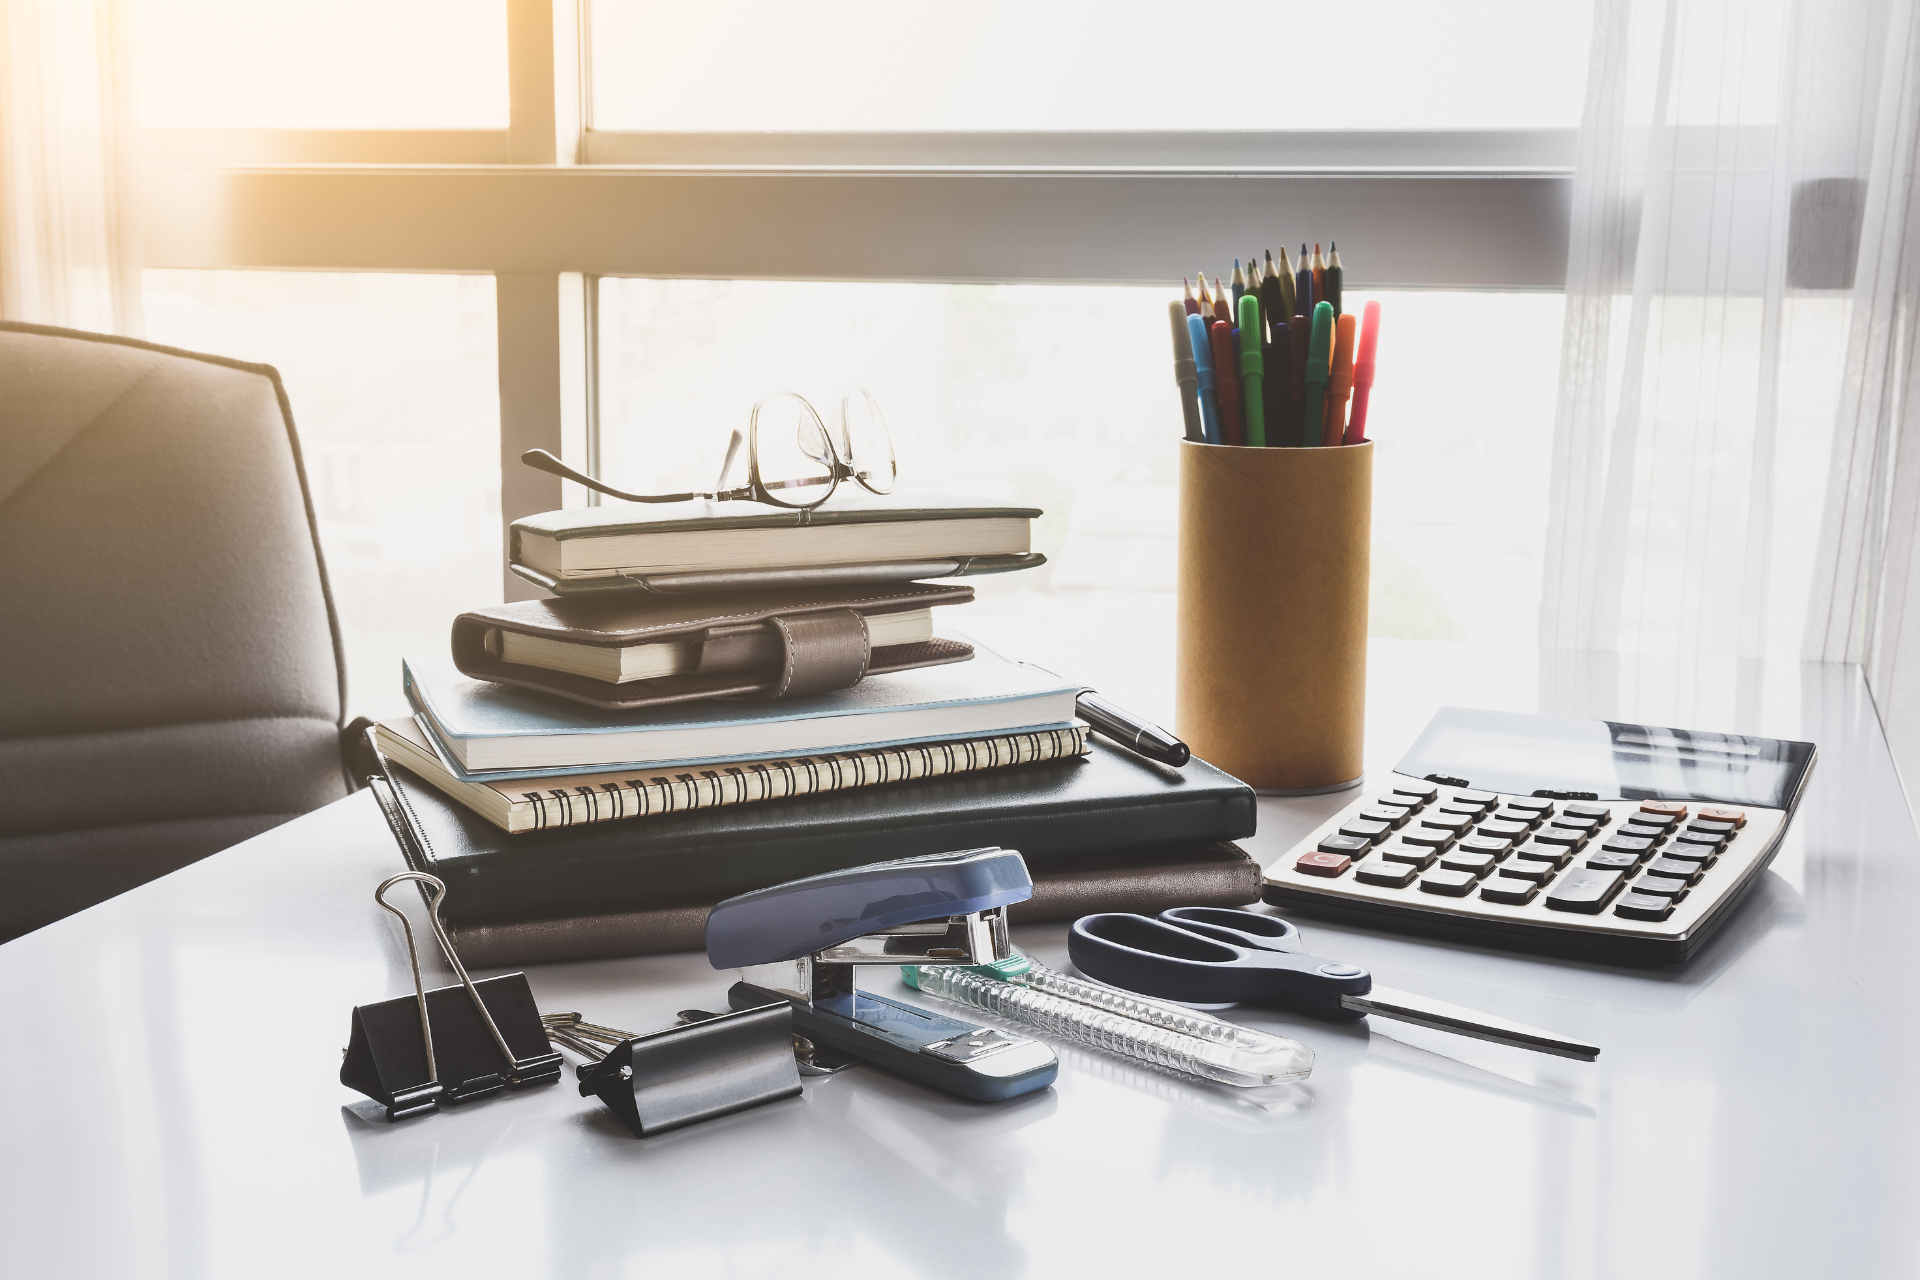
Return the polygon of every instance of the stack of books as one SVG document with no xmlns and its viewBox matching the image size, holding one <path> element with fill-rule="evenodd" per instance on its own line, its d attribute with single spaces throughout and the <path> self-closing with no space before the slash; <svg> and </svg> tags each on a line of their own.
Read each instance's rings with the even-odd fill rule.
<svg viewBox="0 0 1920 1280">
<path fill-rule="evenodd" d="M 455 620 L 451 656 L 408 659 L 402 675 L 414 716 L 378 724 L 371 734 L 385 779 L 376 789 L 408 864 L 449 884 L 442 915 L 468 964 L 520 964 L 700 947 L 706 908 L 741 891 L 876 860 L 992 844 L 1021 850 L 1036 878 L 1035 900 L 1014 913 L 1017 923 L 1179 903 L 1240 904 L 1258 897 L 1259 867 L 1231 842 L 1254 831 L 1254 799 L 1246 786 L 1197 760 L 1173 770 L 1090 735 L 1075 709 L 1081 686 L 977 646 L 935 623 L 934 612 L 971 601 L 971 588 L 916 581 L 1039 564 L 1026 542 L 1032 509 L 888 506 L 867 500 L 813 511 L 714 516 L 708 503 L 550 513 L 515 525 L 512 566 L 559 597 L 474 611 Z"/>
</svg>

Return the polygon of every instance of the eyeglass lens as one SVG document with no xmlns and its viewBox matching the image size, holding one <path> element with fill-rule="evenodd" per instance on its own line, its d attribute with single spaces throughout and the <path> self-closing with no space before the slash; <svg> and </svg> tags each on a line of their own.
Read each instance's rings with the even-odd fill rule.
<svg viewBox="0 0 1920 1280">
<path fill-rule="evenodd" d="M 753 443 L 759 476 L 768 498 L 781 505 L 800 507 L 816 505 L 830 493 L 835 481 L 835 455 L 825 426 L 808 401 L 793 393 L 782 393 L 762 399 L 753 412 Z"/>
<path fill-rule="evenodd" d="M 861 387 L 841 397 L 838 430 L 842 455 L 852 468 L 854 476 L 865 488 L 877 495 L 891 492 L 897 473 L 897 466 L 890 434 L 878 403 L 869 391 Z"/>
</svg>

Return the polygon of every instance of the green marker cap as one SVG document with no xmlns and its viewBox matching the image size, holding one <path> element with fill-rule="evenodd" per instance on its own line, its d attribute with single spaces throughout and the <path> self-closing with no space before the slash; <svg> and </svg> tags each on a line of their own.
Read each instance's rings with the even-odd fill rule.
<svg viewBox="0 0 1920 1280">
<path fill-rule="evenodd" d="M 1240 369 L 1243 377 L 1250 373 L 1263 375 L 1264 371 L 1261 345 L 1261 322 L 1258 298 L 1252 294 L 1246 294 L 1239 300 L 1238 325 L 1240 348 Z"/>
<path fill-rule="evenodd" d="M 1314 309 L 1306 370 L 1304 376 L 1305 382 L 1326 384 L 1329 380 L 1334 317 L 1332 305 L 1324 301 L 1316 304 Z"/>
</svg>

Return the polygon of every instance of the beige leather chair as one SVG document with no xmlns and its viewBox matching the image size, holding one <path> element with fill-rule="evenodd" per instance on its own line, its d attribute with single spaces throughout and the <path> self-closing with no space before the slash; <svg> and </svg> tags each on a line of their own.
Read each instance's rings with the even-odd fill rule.
<svg viewBox="0 0 1920 1280">
<path fill-rule="evenodd" d="M 342 750 L 345 694 L 341 644 L 290 409 L 274 369 L 114 337 L 0 322 L 0 941 L 15 937 L 204 857 L 349 792 Z"/>
</svg>

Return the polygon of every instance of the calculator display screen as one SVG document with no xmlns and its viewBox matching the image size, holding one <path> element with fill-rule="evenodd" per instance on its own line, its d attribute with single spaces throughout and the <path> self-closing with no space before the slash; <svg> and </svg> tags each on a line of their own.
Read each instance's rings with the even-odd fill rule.
<svg viewBox="0 0 1920 1280">
<path fill-rule="evenodd" d="M 1395 769 L 1401 774 L 1421 779 L 1434 775 L 1462 781 L 1479 790 L 1524 795 L 1537 791 L 1591 793 L 1600 800 L 1655 799 L 1790 808 L 1814 753 L 1813 743 L 1699 732 L 1654 726 L 1447 707 L 1440 710 Z"/>
</svg>

